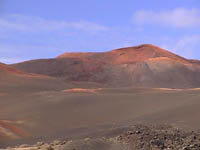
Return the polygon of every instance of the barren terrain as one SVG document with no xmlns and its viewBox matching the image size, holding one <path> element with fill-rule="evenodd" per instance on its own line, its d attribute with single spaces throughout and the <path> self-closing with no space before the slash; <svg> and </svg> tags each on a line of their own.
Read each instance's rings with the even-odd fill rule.
<svg viewBox="0 0 200 150">
<path fill-rule="evenodd" d="M 116 127 L 132 125 L 140 123 L 145 123 L 150 124 L 154 123 L 158 124 L 163 123 L 173 125 L 177 127 L 191 129 L 195 130 L 199 128 L 200 124 L 198 117 L 200 114 L 199 110 L 200 100 L 200 93 L 199 89 L 188 90 L 160 89 L 146 89 L 124 88 L 115 89 L 109 88 L 98 90 L 98 92 L 81 92 L 83 91 L 75 92 L 70 90 L 67 92 L 63 92 L 63 90 L 56 91 L 51 89 L 47 90 L 40 90 L 32 92 L 33 91 L 28 90 L 23 93 L 13 93 L 8 96 L 2 95 L 1 98 L 1 110 L 0 117 L 2 120 L 0 134 L 2 135 L 1 146 L 8 146 L 23 143 L 32 143 L 42 140 L 44 141 L 53 140 L 57 138 L 65 138 L 70 139 L 83 137 L 94 133 L 110 129 Z M 6 123 L 3 119 L 8 119 Z"/>
<path fill-rule="evenodd" d="M 186 130 L 197 130 L 200 126 L 200 122 L 199 118 L 200 114 L 199 108 L 200 104 L 200 66 L 199 61 L 185 59 L 157 47 L 150 45 L 143 45 L 141 46 L 114 50 L 109 52 L 101 53 L 66 53 L 54 59 L 36 60 L 10 65 L 0 64 L 0 148 L 11 147 L 22 144 L 28 144 L 33 145 L 39 141 L 50 142 L 56 139 L 63 139 L 77 141 L 88 137 L 97 139 L 97 141 L 92 141 L 94 145 L 99 143 L 103 148 L 106 144 L 102 144 L 101 138 L 112 130 L 117 128 L 115 136 L 109 137 L 109 139 L 122 134 L 124 139 L 122 141 L 129 142 L 124 131 L 118 134 L 118 129 L 126 127 L 131 127 L 137 124 L 146 125 L 145 129 L 151 124 L 163 124 Z M 147 132 L 154 133 L 154 128 L 150 128 Z M 84 150 L 84 148 L 79 148 L 77 150 Z M 138 137 L 131 137 L 133 140 Z M 72 144 L 67 150 L 73 147 Z M 78 142 L 77 146 L 82 144 Z M 97 148 L 92 150 L 99 150 Z"/>
</svg>

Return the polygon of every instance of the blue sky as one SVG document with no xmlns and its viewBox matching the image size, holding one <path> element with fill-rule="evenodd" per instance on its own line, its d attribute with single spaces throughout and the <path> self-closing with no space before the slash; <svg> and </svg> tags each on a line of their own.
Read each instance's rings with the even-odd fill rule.
<svg viewBox="0 0 200 150">
<path fill-rule="evenodd" d="M 117 48 L 137 45 L 145 43 L 151 43 L 166 49 L 182 56 L 193 59 L 200 59 L 200 0 L 169 0 L 165 1 L 161 0 L 0 0 L 0 62 L 9 63 L 13 63 L 31 59 L 46 58 L 54 57 L 65 52 L 74 51 L 105 51 Z"/>
</svg>

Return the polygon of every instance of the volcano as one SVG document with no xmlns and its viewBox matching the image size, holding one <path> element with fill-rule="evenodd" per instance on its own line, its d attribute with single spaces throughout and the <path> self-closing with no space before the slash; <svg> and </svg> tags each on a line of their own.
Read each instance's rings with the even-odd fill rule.
<svg viewBox="0 0 200 150">
<path fill-rule="evenodd" d="M 149 44 L 145 44 L 139 46 L 123 48 L 113 50 L 106 52 L 89 52 L 83 53 L 75 52 L 68 52 L 58 56 L 53 59 L 47 59 L 33 60 L 11 65 L 13 67 L 28 73 L 34 73 L 39 74 L 46 75 L 59 78 L 63 78 L 67 81 L 78 81 L 93 82 L 102 83 L 107 86 L 112 87 L 149 87 L 176 88 L 183 88 L 200 87 L 200 62 L 196 60 L 191 60 L 181 57 L 159 47 Z"/>
</svg>

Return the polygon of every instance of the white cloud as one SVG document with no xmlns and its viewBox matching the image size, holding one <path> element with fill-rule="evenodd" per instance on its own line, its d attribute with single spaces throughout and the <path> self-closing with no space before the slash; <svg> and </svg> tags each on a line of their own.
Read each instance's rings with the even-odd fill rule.
<svg viewBox="0 0 200 150">
<path fill-rule="evenodd" d="M 3 18 L 0 18 L 0 29 L 3 30 L 8 30 L 24 32 L 29 32 L 54 31 L 69 29 L 73 29 L 80 30 L 84 31 L 91 32 L 105 31 L 109 29 L 108 27 L 91 22 L 86 21 L 82 21 L 70 22 L 66 21 L 50 20 L 38 17 L 28 16 L 27 16 L 15 14 L 14 15 L 10 15 Z"/>
<path fill-rule="evenodd" d="M 163 11 L 158 12 L 154 11 L 143 10 L 137 11 L 133 17 L 133 21 L 140 24 L 151 24 L 168 25 L 174 27 L 182 28 L 191 27 L 200 27 L 200 11 L 196 9 L 177 8 L 176 9 Z"/>
<path fill-rule="evenodd" d="M 200 48 L 199 43 L 200 39 L 200 35 L 189 35 L 191 36 L 186 36 L 182 37 L 173 43 L 172 43 L 169 45 L 166 44 L 162 46 L 163 48 L 171 50 L 176 53 L 184 57 L 194 59 L 198 59 L 199 49 Z"/>
</svg>

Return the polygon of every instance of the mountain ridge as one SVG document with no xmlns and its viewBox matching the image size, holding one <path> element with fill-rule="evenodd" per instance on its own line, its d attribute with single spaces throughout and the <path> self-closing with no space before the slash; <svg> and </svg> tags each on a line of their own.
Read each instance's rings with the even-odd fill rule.
<svg viewBox="0 0 200 150">
<path fill-rule="evenodd" d="M 67 52 L 56 57 L 57 58 L 85 58 L 90 57 L 93 55 L 113 55 L 116 57 L 123 57 L 124 54 L 127 58 L 127 55 L 134 55 L 138 57 L 133 58 L 128 58 L 131 63 L 137 62 L 139 61 L 143 61 L 148 58 L 160 57 L 164 57 L 163 56 L 179 60 L 183 62 L 186 62 L 187 59 L 172 53 L 168 51 L 151 44 L 142 44 L 142 45 L 130 47 L 115 49 L 110 51 L 104 52 Z M 123 59 L 121 63 L 126 63 Z M 108 58 L 112 58 L 111 56 Z M 119 61 L 118 63 L 120 63 Z M 129 63 L 128 61 L 127 63 Z"/>
</svg>

